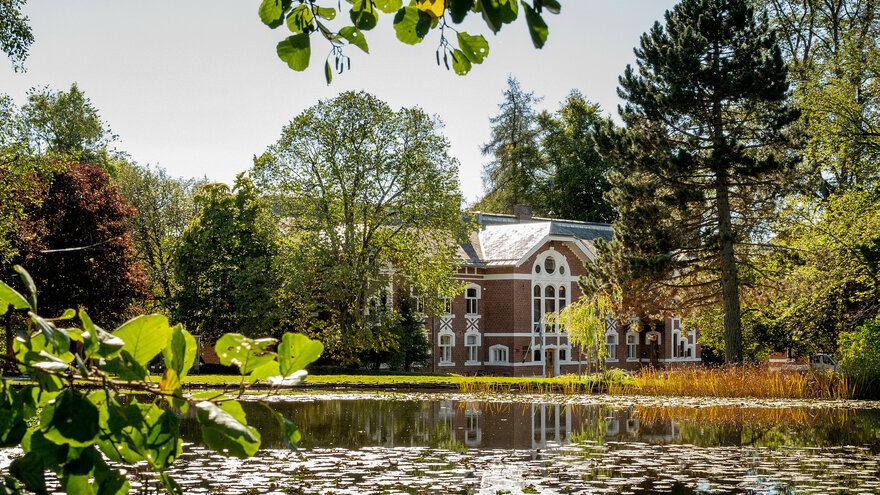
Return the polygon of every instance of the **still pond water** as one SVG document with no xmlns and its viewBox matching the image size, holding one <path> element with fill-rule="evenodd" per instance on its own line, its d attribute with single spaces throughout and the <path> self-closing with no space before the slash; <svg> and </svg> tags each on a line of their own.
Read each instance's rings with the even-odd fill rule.
<svg viewBox="0 0 880 495">
<path fill-rule="evenodd" d="M 171 472 L 189 493 L 476 493 L 482 494 L 567 493 L 744 493 L 755 494 L 848 493 L 880 493 L 880 409 L 870 404 L 763 403 L 614 399 L 590 399 L 586 402 L 560 396 L 516 397 L 505 402 L 472 396 L 413 394 L 386 396 L 328 394 L 288 396 L 272 405 L 299 426 L 302 433 L 301 457 L 281 447 L 277 424 L 261 404 L 244 403 L 249 420 L 262 433 L 263 447 L 256 457 L 243 461 L 223 458 L 193 443 Z M 197 443 L 199 426 L 192 420 L 183 420 L 184 437 Z M 152 477 L 134 470 L 134 476 Z"/>
</svg>

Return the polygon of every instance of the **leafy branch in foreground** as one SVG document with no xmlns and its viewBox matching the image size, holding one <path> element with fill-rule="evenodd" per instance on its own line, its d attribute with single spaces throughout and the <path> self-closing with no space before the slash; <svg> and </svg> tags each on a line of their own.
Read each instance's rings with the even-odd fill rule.
<svg viewBox="0 0 880 495">
<path fill-rule="evenodd" d="M 146 461 L 168 493 L 180 493 L 179 485 L 164 472 L 180 456 L 182 449 L 177 411 L 184 413 L 193 406 L 206 445 L 222 455 L 244 458 L 254 455 L 260 446 L 260 433 L 249 424 L 238 400 L 252 384 L 264 378 L 276 384 L 299 382 L 305 375 L 304 367 L 319 357 L 324 345 L 297 334 L 285 334 L 279 345 L 276 339 L 252 339 L 236 334 L 227 334 L 215 345 L 222 364 L 238 366 L 243 379 L 235 394 L 210 391 L 185 397 L 181 384 L 196 358 L 196 340 L 180 325 L 170 326 L 165 316 L 157 315 L 138 316 L 110 333 L 95 325 L 84 310 L 66 310 L 57 319 L 38 316 L 36 291 L 30 275 L 19 267 L 15 267 L 29 292 L 29 298 L 0 281 L 0 315 L 6 315 L 6 332 L 12 332 L 12 314 L 21 315 L 11 355 L 0 357 L 31 377 L 36 384 L 16 388 L 4 379 L 0 385 L 0 447 L 20 446 L 25 454 L 12 462 L 0 488 L 0 493 L 47 492 L 46 471 L 56 473 L 62 491 L 72 494 L 127 494 L 130 486 L 123 472 L 107 463 L 131 464 Z M 275 411 L 285 446 L 295 449 L 301 434 L 291 422 Z M 166 366 L 159 384 L 148 381 L 146 365 L 161 353 Z M 78 315 L 81 328 L 73 325 Z M 82 348 L 81 352 L 71 353 L 73 347 Z"/>
<path fill-rule="evenodd" d="M 440 37 L 436 54 L 436 62 L 454 70 L 459 75 L 466 75 L 474 64 L 481 64 L 489 52 L 489 46 L 484 36 L 471 34 L 455 29 L 452 24 L 460 25 L 470 13 L 479 13 L 492 33 L 497 33 L 503 26 L 517 20 L 521 6 L 535 48 L 542 48 L 548 36 L 548 27 L 542 16 L 544 9 L 557 15 L 561 8 L 558 0 L 532 0 L 531 5 L 523 0 L 411 0 L 405 7 L 403 0 L 347 0 L 351 6 L 348 17 L 350 23 L 342 21 L 343 26 L 336 30 L 330 24 L 341 10 L 341 3 L 336 1 L 308 0 L 262 0 L 258 14 L 263 23 L 273 29 L 285 25 L 293 34 L 277 44 L 277 55 L 293 69 L 301 72 L 310 65 L 312 34 L 317 33 L 329 43 L 330 49 L 324 64 L 324 72 L 328 85 L 332 79 L 333 72 L 341 73 L 350 67 L 350 58 L 343 53 L 346 46 L 352 45 L 369 54 L 369 49 L 364 32 L 375 29 L 381 15 L 393 16 L 393 25 L 397 39 L 411 46 L 422 42 L 431 30 L 439 29 Z M 450 40 L 454 37 L 457 47 Z"/>
</svg>

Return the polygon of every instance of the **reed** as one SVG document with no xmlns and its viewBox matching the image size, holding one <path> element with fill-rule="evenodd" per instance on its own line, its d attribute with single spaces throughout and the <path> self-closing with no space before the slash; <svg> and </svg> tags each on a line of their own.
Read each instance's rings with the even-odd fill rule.
<svg viewBox="0 0 880 495">
<path fill-rule="evenodd" d="M 764 366 L 745 365 L 741 366 L 701 367 L 669 370 L 660 370 L 653 368 L 644 369 L 634 376 L 634 387 L 623 391 L 651 395 L 713 397 L 792 398 L 797 399 L 830 399 L 835 400 L 852 398 L 855 392 L 855 387 L 844 375 L 818 372 L 801 373 L 797 371 L 773 371 Z"/>
</svg>

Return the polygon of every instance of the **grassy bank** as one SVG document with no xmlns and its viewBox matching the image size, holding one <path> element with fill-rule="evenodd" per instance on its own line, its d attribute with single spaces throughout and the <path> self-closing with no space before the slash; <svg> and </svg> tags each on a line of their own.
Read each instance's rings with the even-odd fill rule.
<svg viewBox="0 0 880 495">
<path fill-rule="evenodd" d="M 309 375 L 303 384 L 315 386 L 399 386 L 405 384 L 411 388 L 421 384 L 429 387 L 433 384 L 445 384 L 467 393 L 503 393 L 512 392 L 535 393 L 606 393 L 614 395 L 645 395 L 660 396 L 784 398 L 799 399 L 845 399 L 859 397 L 858 387 L 841 374 L 819 373 L 802 374 L 795 371 L 771 371 L 763 367 L 745 366 L 741 367 L 699 367 L 669 371 L 647 368 L 632 376 L 615 370 L 602 374 L 582 375 L 567 375 L 551 378 L 519 377 L 482 377 L 445 374 L 438 375 L 420 374 L 362 374 Z M 238 377 L 227 375 L 194 375 L 186 378 L 185 383 L 194 386 L 205 384 L 238 384 Z"/>
</svg>

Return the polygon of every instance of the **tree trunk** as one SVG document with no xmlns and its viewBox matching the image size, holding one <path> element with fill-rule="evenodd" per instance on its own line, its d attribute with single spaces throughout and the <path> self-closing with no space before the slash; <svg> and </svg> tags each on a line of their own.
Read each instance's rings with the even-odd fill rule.
<svg viewBox="0 0 880 495">
<path fill-rule="evenodd" d="M 734 252 L 734 240 L 729 201 L 729 193 L 725 178 L 722 179 L 716 191 L 719 222 L 719 257 L 721 272 L 721 282 L 724 323 L 725 363 L 742 363 L 742 339 L 737 267 Z"/>
</svg>

